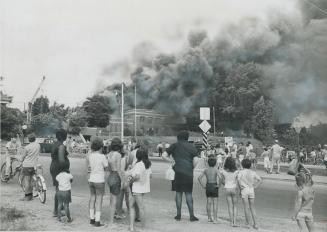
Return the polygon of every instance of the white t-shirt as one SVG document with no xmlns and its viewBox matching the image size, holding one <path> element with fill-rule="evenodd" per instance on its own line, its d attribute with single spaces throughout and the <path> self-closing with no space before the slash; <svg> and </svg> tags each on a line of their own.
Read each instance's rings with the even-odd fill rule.
<svg viewBox="0 0 327 232">
<path fill-rule="evenodd" d="M 237 179 L 238 177 L 238 179 L 241 189 L 248 188 L 254 188 L 254 183 L 257 181 L 261 180 L 260 176 L 257 175 L 257 173 L 249 169 L 242 169 L 244 170 L 240 170 Z"/>
<path fill-rule="evenodd" d="M 146 169 L 144 164 L 141 160 L 140 162 L 137 162 L 134 167 L 131 171 L 133 178 L 135 175 L 139 175 L 140 178 L 134 182 L 133 183 L 132 188 L 132 192 L 135 193 L 149 193 L 150 191 L 150 178 L 151 172 L 152 174 L 151 168 Z"/>
<path fill-rule="evenodd" d="M 225 180 L 225 188 L 236 188 L 237 186 L 237 179 L 238 171 L 232 172 L 227 172 L 226 170 L 222 170 L 221 173 L 223 176 Z"/>
<path fill-rule="evenodd" d="M 99 152 L 93 152 L 88 155 L 89 166 L 91 170 L 91 171 L 89 179 L 89 182 L 100 183 L 104 183 L 105 181 L 105 168 L 108 167 L 108 161 L 105 156 L 104 154 L 100 154 Z"/>
<path fill-rule="evenodd" d="M 73 178 L 73 177 L 70 173 L 62 172 L 60 173 L 56 176 L 56 179 L 58 182 L 59 183 L 58 188 L 60 191 L 66 191 L 71 190 L 71 181 Z"/>
</svg>

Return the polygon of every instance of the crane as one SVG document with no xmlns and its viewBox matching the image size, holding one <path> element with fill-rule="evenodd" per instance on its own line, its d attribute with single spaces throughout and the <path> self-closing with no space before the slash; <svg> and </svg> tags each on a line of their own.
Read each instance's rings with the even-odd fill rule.
<svg viewBox="0 0 327 232">
<path fill-rule="evenodd" d="M 27 117 L 27 125 L 30 125 L 31 124 L 32 116 L 32 107 L 37 96 L 37 95 L 39 92 L 45 80 L 45 76 L 43 76 L 41 81 L 33 96 L 31 100 L 28 104 Z"/>
</svg>

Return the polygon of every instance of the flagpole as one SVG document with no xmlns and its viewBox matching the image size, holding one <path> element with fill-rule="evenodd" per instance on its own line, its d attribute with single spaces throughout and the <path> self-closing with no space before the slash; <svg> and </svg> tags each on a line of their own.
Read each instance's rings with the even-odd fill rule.
<svg viewBox="0 0 327 232">
<path fill-rule="evenodd" d="M 124 139 L 124 83 L 122 83 L 121 90 L 121 140 L 123 143 Z"/>
<path fill-rule="evenodd" d="M 213 105 L 213 115 L 214 129 L 213 127 L 214 131 L 214 136 L 216 133 L 216 128 L 215 115 L 215 108 Z"/>
<path fill-rule="evenodd" d="M 134 136 L 136 139 L 137 135 L 137 124 L 136 109 L 136 86 L 135 84 L 134 93 Z"/>
</svg>

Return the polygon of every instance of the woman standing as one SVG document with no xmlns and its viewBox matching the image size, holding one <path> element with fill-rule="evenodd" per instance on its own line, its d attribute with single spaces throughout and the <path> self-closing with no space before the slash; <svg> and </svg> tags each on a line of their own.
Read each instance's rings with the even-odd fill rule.
<svg viewBox="0 0 327 232">
<path fill-rule="evenodd" d="M 56 176 L 61 172 L 65 170 L 69 170 L 70 166 L 70 163 L 68 157 L 69 152 L 68 154 L 66 147 L 63 143 L 67 138 L 67 133 L 64 129 L 60 129 L 56 131 L 56 134 L 57 142 L 55 143 L 51 153 L 51 157 L 50 172 L 53 182 L 53 186 L 55 186 L 56 193 L 58 192 L 58 181 L 56 180 Z M 56 195 L 55 193 L 54 202 L 54 208 L 53 217 L 57 217 L 58 213 L 57 208 L 58 210 L 58 202 L 57 193 Z M 70 203 L 71 201 L 71 195 L 70 197 Z"/>
<path fill-rule="evenodd" d="M 132 188 L 132 196 L 130 200 L 130 231 L 134 231 L 135 211 L 135 206 L 137 206 L 139 210 L 140 218 L 143 229 L 145 226 L 145 213 L 144 198 L 144 194 L 150 192 L 151 163 L 148 157 L 148 150 L 142 147 L 137 151 L 136 155 L 137 161 L 135 165 L 131 171 L 129 178 L 132 185 L 131 190 Z"/>
<path fill-rule="evenodd" d="M 87 164 L 89 175 L 89 180 L 90 194 L 91 194 L 89 202 L 90 220 L 90 224 L 99 227 L 104 225 L 100 223 L 102 205 L 105 185 L 105 172 L 108 171 L 108 162 L 104 154 L 100 152 L 103 147 L 103 141 L 99 138 L 95 138 L 91 144 L 91 149 L 92 151 L 87 158 Z"/>
</svg>

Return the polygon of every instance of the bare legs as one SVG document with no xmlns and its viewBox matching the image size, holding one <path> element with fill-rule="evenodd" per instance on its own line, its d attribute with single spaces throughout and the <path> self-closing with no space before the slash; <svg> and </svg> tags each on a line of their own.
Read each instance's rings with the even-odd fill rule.
<svg viewBox="0 0 327 232">
<path fill-rule="evenodd" d="M 218 214 L 218 198 L 208 197 L 207 200 L 207 210 L 208 220 L 209 222 L 213 222 L 217 223 L 218 219 L 217 212 Z"/>
<path fill-rule="evenodd" d="M 136 212 L 136 210 L 139 211 L 139 216 L 142 224 L 142 228 L 145 228 L 146 223 L 145 212 L 144 199 L 144 195 L 142 194 L 137 194 L 135 195 L 130 197 L 129 205 L 130 213 L 130 231 L 134 231 L 134 224 L 136 217 L 135 218 Z M 135 208 L 137 207 L 138 209 Z"/>
<path fill-rule="evenodd" d="M 305 231 L 305 228 L 306 226 L 309 232 L 314 232 L 315 230 L 314 226 L 314 222 L 312 221 L 305 221 L 297 219 L 298 220 L 296 220 L 300 230 L 300 232 Z"/>
<path fill-rule="evenodd" d="M 109 213 L 109 223 L 113 223 L 115 211 L 116 206 L 117 196 L 116 196 L 112 194 L 110 194 L 110 198 Z"/>
<path fill-rule="evenodd" d="M 253 223 L 253 228 L 258 229 L 257 223 L 256 220 L 256 214 L 254 206 L 254 199 L 252 198 L 242 198 L 244 209 L 245 214 L 246 222 L 247 227 L 249 227 L 250 221 L 250 212 L 252 217 Z"/>
<path fill-rule="evenodd" d="M 236 194 L 233 194 L 227 193 L 226 197 L 227 199 L 228 209 L 230 220 L 230 225 L 235 227 L 236 226 L 237 226 L 236 222 L 237 212 L 237 198 Z"/>
</svg>

